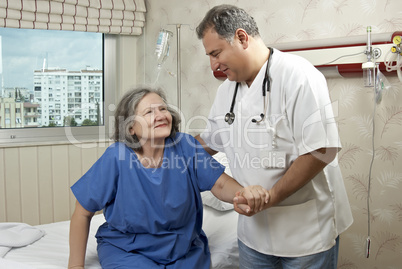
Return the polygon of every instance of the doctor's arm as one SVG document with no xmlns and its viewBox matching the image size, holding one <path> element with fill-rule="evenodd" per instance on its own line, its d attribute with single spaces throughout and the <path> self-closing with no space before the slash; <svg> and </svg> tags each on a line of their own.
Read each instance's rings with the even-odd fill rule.
<svg viewBox="0 0 402 269">
<path fill-rule="evenodd" d="M 206 152 L 210 154 L 212 156 L 216 154 L 218 152 L 214 150 L 207 146 L 207 145 L 204 141 L 200 136 L 200 134 L 196 136 L 195 135 L 195 139 L 199 141 L 198 142 L 202 145 Z"/>
<path fill-rule="evenodd" d="M 68 267 L 69 269 L 72 268 L 78 269 L 79 268 L 84 268 L 85 264 L 85 259 L 87 243 L 89 232 L 90 227 L 90 223 L 94 213 L 86 210 L 77 200 L 75 210 L 72 216 L 70 224 L 70 239 L 69 237 L 70 253 Z"/>
<path fill-rule="evenodd" d="M 321 148 L 317 150 L 300 156 L 296 159 L 278 182 L 269 190 L 269 202 L 264 205 L 264 209 L 274 206 L 287 198 L 299 190 L 309 182 L 320 172 L 324 169 L 327 164 L 334 160 L 338 151 L 338 148 Z M 241 203 L 245 203 L 244 198 L 238 196 L 234 199 Z"/>
</svg>

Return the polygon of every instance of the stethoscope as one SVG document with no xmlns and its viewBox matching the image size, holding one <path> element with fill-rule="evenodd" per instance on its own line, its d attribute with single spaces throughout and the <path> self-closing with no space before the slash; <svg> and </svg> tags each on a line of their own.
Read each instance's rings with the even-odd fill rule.
<svg viewBox="0 0 402 269">
<path fill-rule="evenodd" d="M 267 62 L 265 75 L 262 86 L 262 94 L 264 102 L 264 108 L 263 113 L 260 114 L 261 120 L 253 119 L 252 120 L 253 123 L 260 123 L 265 119 L 266 103 L 266 92 L 270 92 L 270 87 L 269 68 L 269 64 L 271 56 L 274 52 L 272 48 L 268 47 L 270 51 Z M 226 122 L 230 125 L 234 122 L 235 118 L 235 116 L 234 111 L 233 113 L 236 98 L 238 89 L 240 83 L 238 82 L 237 81 L 236 85 L 230 108 L 230 110 L 225 116 L 225 122 Z"/>
</svg>

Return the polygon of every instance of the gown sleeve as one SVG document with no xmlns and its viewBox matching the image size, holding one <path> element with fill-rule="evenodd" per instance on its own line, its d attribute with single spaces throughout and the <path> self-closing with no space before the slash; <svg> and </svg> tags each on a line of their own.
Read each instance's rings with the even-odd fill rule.
<svg viewBox="0 0 402 269">
<path fill-rule="evenodd" d="M 190 154 L 191 152 L 190 161 L 190 165 L 189 170 L 192 175 L 196 178 L 199 191 L 203 191 L 210 190 L 213 186 L 219 177 L 221 176 L 225 169 L 225 167 L 208 154 L 196 139 L 189 135 L 189 144 L 186 145 L 187 149 L 190 148 Z"/>
<path fill-rule="evenodd" d="M 118 146 L 114 147 L 112 144 L 105 152 L 85 174 L 70 188 L 80 204 L 87 210 L 91 212 L 95 212 L 103 209 L 107 204 L 112 203 L 115 197 L 117 186 L 117 181 L 119 173 L 119 162 L 116 154 Z"/>
</svg>

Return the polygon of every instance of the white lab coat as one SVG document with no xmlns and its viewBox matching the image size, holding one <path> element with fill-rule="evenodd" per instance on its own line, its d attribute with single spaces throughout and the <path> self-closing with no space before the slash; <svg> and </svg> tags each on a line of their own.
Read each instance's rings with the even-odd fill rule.
<svg viewBox="0 0 402 269">
<path fill-rule="evenodd" d="M 304 59 L 275 49 L 271 59 L 269 70 L 271 81 L 271 90 L 268 96 L 267 120 L 258 124 L 252 122 L 252 118 L 259 119 L 263 109 L 262 84 L 265 74 L 266 62 L 250 87 L 243 82 L 239 87 L 234 110 L 236 118 L 231 126 L 224 121 L 224 116 L 229 111 L 236 83 L 226 80 L 219 88 L 209 116 L 208 126 L 200 136 L 210 148 L 226 153 L 233 177 L 245 186 L 259 184 L 269 189 L 278 181 L 297 157 L 324 147 L 341 147 L 332 107 L 325 79 L 320 72 Z M 238 238 L 248 246 L 262 253 L 279 256 L 294 257 L 308 255 L 327 250 L 333 246 L 338 235 L 350 226 L 353 220 L 341 173 L 336 158 L 308 184 L 276 206 L 250 217 L 239 216 Z M 283 161 L 279 158 L 275 159 L 276 152 L 278 156 L 286 155 L 285 168 L 264 168 L 260 160 L 268 158 L 271 165 Z M 273 142 L 277 144 L 276 148 L 272 147 Z M 272 131 L 276 131 L 276 139 Z"/>
</svg>

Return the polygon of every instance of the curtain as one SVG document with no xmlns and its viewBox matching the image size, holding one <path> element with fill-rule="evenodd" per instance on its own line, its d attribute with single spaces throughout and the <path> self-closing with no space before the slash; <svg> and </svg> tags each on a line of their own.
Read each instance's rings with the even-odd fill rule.
<svg viewBox="0 0 402 269">
<path fill-rule="evenodd" d="M 38 29 L 61 30 L 80 31 L 95 32 L 117 34 L 140 35 L 145 22 L 145 15 L 146 9 L 144 0 L 0 0 L 0 27 Z"/>
</svg>

